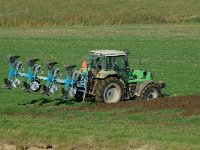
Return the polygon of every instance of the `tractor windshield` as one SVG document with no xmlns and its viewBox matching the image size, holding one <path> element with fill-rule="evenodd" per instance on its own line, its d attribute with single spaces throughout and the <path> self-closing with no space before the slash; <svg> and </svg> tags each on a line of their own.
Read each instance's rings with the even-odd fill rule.
<svg viewBox="0 0 200 150">
<path fill-rule="evenodd" d="M 110 57 L 106 57 L 106 69 L 121 70 L 126 70 L 128 66 L 128 64 L 127 57 L 125 56 L 114 56 L 116 57 L 111 56 Z"/>
</svg>

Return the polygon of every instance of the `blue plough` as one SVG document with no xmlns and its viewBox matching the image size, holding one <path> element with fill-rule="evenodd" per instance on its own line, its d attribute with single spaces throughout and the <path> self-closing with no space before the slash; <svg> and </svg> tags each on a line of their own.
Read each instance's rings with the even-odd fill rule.
<svg viewBox="0 0 200 150">
<path fill-rule="evenodd" d="M 47 66 L 48 72 L 47 77 L 42 76 L 43 72 L 41 67 L 42 66 L 37 63 L 40 59 L 30 59 L 27 64 L 29 69 L 28 68 L 28 73 L 24 73 L 23 63 L 17 59 L 21 56 L 11 56 L 7 58 L 10 66 L 9 72 L 7 78 L 4 78 L 4 83 L 3 87 L 11 90 L 18 87 L 21 83 L 20 77 L 25 77 L 26 79 L 27 80 L 23 82 L 23 88 L 22 86 L 23 91 L 30 92 L 38 92 L 42 88 L 42 94 L 50 96 L 56 92 L 57 92 L 60 86 L 61 85 L 65 85 L 64 86 L 61 91 L 61 97 L 64 99 L 72 97 L 76 97 L 77 93 L 82 93 L 82 100 L 84 100 L 87 93 L 88 79 L 88 74 L 87 67 L 85 71 L 79 71 L 75 70 L 76 66 L 74 65 L 65 65 L 66 77 L 62 79 L 62 76 L 60 72 L 60 69 L 56 66 L 57 62 L 55 62 L 47 63 L 46 68 Z M 42 85 L 42 79 L 46 82 L 43 86 Z"/>
</svg>

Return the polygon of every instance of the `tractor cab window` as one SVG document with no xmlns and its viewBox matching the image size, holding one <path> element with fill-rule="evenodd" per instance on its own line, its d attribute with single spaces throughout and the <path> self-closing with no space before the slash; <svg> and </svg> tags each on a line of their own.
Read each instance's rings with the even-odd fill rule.
<svg viewBox="0 0 200 150">
<path fill-rule="evenodd" d="M 128 68 L 127 61 L 127 60 L 125 56 L 118 56 L 116 57 L 107 57 L 106 60 L 106 69 L 121 70 L 126 70 L 127 66 Z"/>
<path fill-rule="evenodd" d="M 91 60 L 91 67 L 95 69 L 101 70 L 102 68 L 103 62 L 102 57 L 97 57 L 93 56 Z"/>
<path fill-rule="evenodd" d="M 106 69 L 110 70 L 113 69 L 112 57 L 106 57 Z"/>
<path fill-rule="evenodd" d="M 114 70 L 124 70 L 125 68 L 125 62 L 124 57 L 114 57 L 113 60 Z"/>
<path fill-rule="evenodd" d="M 127 78 L 127 73 L 128 61 L 126 56 L 108 56 L 110 57 L 106 57 L 106 69 L 111 70 L 115 70 L 123 79 Z"/>
</svg>

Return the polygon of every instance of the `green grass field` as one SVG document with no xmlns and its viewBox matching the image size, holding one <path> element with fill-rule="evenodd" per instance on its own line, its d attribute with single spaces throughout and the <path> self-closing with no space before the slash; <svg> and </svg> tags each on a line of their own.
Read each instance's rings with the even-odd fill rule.
<svg viewBox="0 0 200 150">
<path fill-rule="evenodd" d="M 200 0 L 166 0 L 100 0 L 86 0 L 88 1 L 80 0 L 55 0 L 57 1 L 49 0 L 10 0 L 5 2 L 5 0 L 0 0 L 0 26 L 46 26 L 69 25 L 118 25 L 138 23 L 189 23 L 187 22 L 200 23 Z"/>
<path fill-rule="evenodd" d="M 0 85 L 3 85 L 3 78 L 7 77 L 9 66 L 6 58 L 9 54 L 14 55 L 19 55 L 26 68 L 26 61 L 30 58 L 40 58 L 39 62 L 46 71 L 45 64 L 50 61 L 57 61 L 62 73 L 64 74 L 63 64 L 74 64 L 80 67 L 83 60 L 88 56 L 89 50 L 100 49 L 116 49 L 118 50 L 129 49 L 131 53 L 129 60 L 131 68 L 151 71 L 154 75 L 155 80 L 163 81 L 168 85 L 163 91 L 163 93 L 172 97 L 190 95 L 200 95 L 200 24 L 200 0 L 166 0 L 108 0 L 89 0 L 85 1 L 81 0 L 8 0 L 10 1 L 0 0 Z M 51 97 L 44 96 L 39 93 L 22 93 L 21 87 L 12 91 L 0 88 L 0 149 L 9 149 L 13 145 L 18 149 L 28 149 L 32 146 L 38 149 L 50 144 L 56 149 L 128 149 L 170 149 L 200 149 L 200 114 L 180 109 L 167 109 L 163 110 L 159 109 L 148 110 L 143 107 L 139 107 L 119 108 L 103 110 L 101 109 L 89 110 L 97 105 L 91 102 L 75 103 L 59 99 L 59 92 Z"/>
<path fill-rule="evenodd" d="M 145 146 L 158 149 L 200 149 L 200 134 L 199 136 L 200 124 L 199 115 L 195 114 L 187 117 L 182 115 L 183 111 L 179 109 L 167 110 L 160 110 L 144 111 L 140 113 L 129 113 L 129 110 L 134 110 L 139 108 L 117 109 L 104 111 L 100 110 L 94 111 L 86 111 L 88 107 L 96 105 L 88 102 L 84 103 L 77 103 L 70 105 L 65 101 L 59 100 L 58 94 L 50 98 L 43 96 L 39 93 L 23 93 L 20 88 L 12 91 L 8 91 L 0 88 L 0 141 L 7 140 L 12 142 L 16 145 L 18 149 L 22 149 L 27 143 L 50 143 L 58 149 L 71 148 L 94 149 L 131 149 Z M 26 64 L 27 59 L 36 57 L 41 59 L 40 62 L 46 71 L 45 63 L 49 61 L 58 61 L 59 65 L 64 75 L 63 64 L 75 64 L 80 67 L 83 59 L 87 57 L 89 50 L 98 49 L 115 49 L 122 50 L 127 48 L 131 51 L 130 66 L 134 69 L 141 69 L 148 70 L 154 73 L 155 79 L 164 81 L 167 85 L 164 93 L 171 96 L 192 95 L 199 95 L 200 85 L 200 80 L 199 76 L 200 72 L 200 27 L 198 24 L 178 25 L 134 25 L 112 26 L 80 26 L 52 27 L 13 28 L 1 27 L 0 30 L 0 77 L 1 79 L 0 84 L 3 85 L 3 77 L 7 76 L 9 67 L 5 57 L 10 54 L 16 54 L 21 56 L 21 60 Z M 75 110 L 80 107 L 86 107 L 86 110 Z M 141 65 L 139 62 L 141 57 Z"/>
</svg>

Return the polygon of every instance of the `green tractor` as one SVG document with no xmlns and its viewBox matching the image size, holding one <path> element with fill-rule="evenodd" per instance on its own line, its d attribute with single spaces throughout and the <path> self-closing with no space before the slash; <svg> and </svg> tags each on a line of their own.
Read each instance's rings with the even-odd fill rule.
<svg viewBox="0 0 200 150">
<path fill-rule="evenodd" d="M 128 50 L 121 51 L 115 50 L 95 50 L 91 52 L 89 59 L 89 63 L 87 65 L 86 69 L 88 73 L 87 92 L 86 96 L 92 96 L 95 101 L 98 102 L 112 103 L 116 103 L 122 100 L 125 100 L 139 98 L 143 100 L 151 100 L 157 98 L 161 96 L 161 89 L 165 87 L 165 84 L 162 82 L 157 82 L 153 80 L 153 74 L 147 71 L 136 70 L 132 70 L 129 68 L 128 57 Z M 81 93 L 76 93 L 76 97 L 79 98 L 84 94 L 78 95 Z M 79 89 L 78 85 L 76 89 Z M 83 70 L 84 68 L 80 69 Z"/>
<path fill-rule="evenodd" d="M 28 73 L 24 72 L 23 66 L 22 62 L 18 60 L 19 56 L 9 56 L 8 60 L 10 67 L 8 74 L 8 78 L 4 78 L 4 83 L 3 87 L 11 90 L 19 86 L 21 81 L 19 78 L 22 77 L 26 78 L 28 80 L 23 82 L 23 91 L 31 93 L 32 92 L 37 92 L 43 87 L 42 94 L 50 96 L 56 92 L 57 92 L 59 87 L 57 84 L 64 85 L 61 92 L 61 97 L 65 99 L 68 98 L 75 98 L 79 101 L 83 101 L 86 99 L 91 99 L 97 102 L 113 103 L 117 103 L 121 100 L 133 99 L 138 98 L 145 100 L 151 100 L 157 98 L 161 96 L 161 89 L 165 87 L 165 84 L 161 82 L 157 82 L 153 80 L 153 76 L 149 71 L 132 70 L 129 68 L 128 59 L 128 50 L 123 51 L 111 50 L 96 50 L 91 52 L 88 65 L 84 60 L 82 67 L 79 71 L 75 70 L 76 66 L 74 65 L 65 65 L 66 77 L 62 78 L 60 73 L 60 69 L 56 66 L 57 62 L 48 62 L 46 66 L 48 70 L 47 76 L 41 76 L 43 72 L 41 66 L 36 62 L 40 59 L 31 59 L 27 62 L 29 69 Z M 42 86 L 42 79 L 47 83 Z"/>
</svg>

